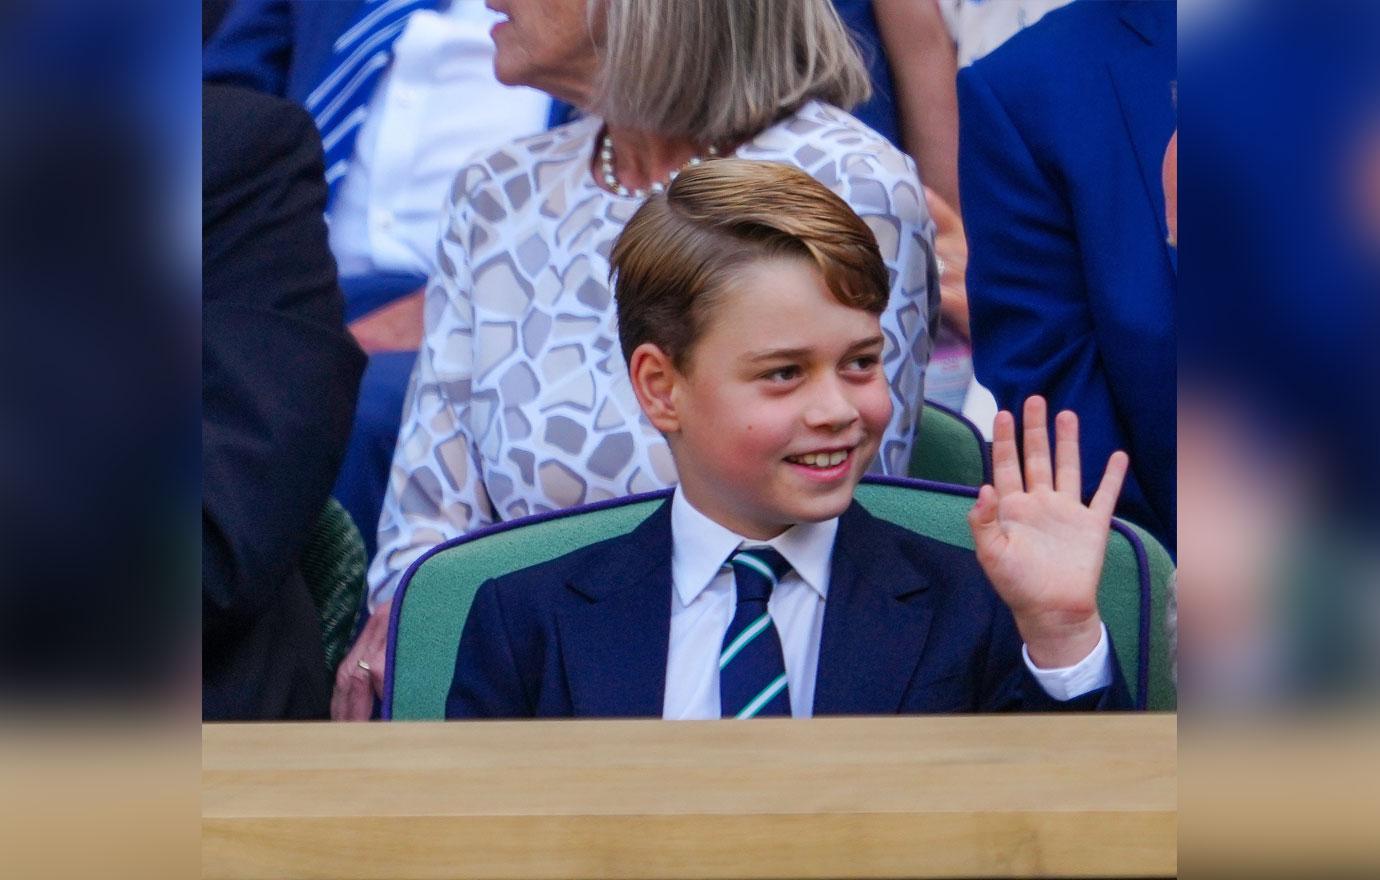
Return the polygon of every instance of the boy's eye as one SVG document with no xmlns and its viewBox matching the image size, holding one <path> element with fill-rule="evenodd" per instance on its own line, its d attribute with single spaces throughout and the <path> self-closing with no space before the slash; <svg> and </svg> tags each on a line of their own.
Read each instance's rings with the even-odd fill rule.
<svg viewBox="0 0 1380 880">
<path fill-rule="evenodd" d="M 801 374 L 799 366 L 785 366 L 776 368 L 764 374 L 762 378 L 768 381 L 775 382 L 788 382 L 798 378 Z"/>
</svg>

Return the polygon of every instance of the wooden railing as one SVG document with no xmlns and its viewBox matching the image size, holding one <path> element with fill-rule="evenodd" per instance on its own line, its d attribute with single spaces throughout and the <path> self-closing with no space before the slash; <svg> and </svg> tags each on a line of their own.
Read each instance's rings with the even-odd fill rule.
<svg viewBox="0 0 1380 880">
<path fill-rule="evenodd" d="M 616 721 L 205 725 L 203 731 L 203 876 L 209 878 L 818 878 L 831 877 L 1170 876 L 1176 873 L 1176 718 L 1172 715 L 1079 715 L 814 719 L 710 722 Z"/>
</svg>

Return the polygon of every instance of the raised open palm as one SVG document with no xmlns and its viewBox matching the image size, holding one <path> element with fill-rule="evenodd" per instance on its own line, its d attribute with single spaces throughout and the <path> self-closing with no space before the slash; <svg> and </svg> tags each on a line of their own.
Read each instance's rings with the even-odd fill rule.
<svg viewBox="0 0 1380 880">
<path fill-rule="evenodd" d="M 1026 400 L 1023 413 L 1024 470 L 1017 450 L 1014 419 L 1006 410 L 997 414 L 993 434 L 993 485 L 984 485 L 969 518 L 979 563 L 1015 617 L 1033 659 L 1040 665 L 1061 665 L 1070 656 L 1078 660 L 1094 645 L 1101 626 L 1096 600 L 1112 513 L 1128 466 L 1126 453 L 1116 452 L 1110 458 L 1099 487 L 1088 505 L 1082 504 L 1077 415 L 1061 411 L 1055 421 L 1055 455 L 1051 460 L 1045 399 L 1035 396 Z"/>
</svg>

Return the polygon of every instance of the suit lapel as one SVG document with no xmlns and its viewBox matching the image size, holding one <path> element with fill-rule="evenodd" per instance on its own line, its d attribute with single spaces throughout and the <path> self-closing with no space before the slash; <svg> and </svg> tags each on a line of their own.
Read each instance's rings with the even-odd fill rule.
<svg viewBox="0 0 1380 880">
<path fill-rule="evenodd" d="M 1177 259 L 1168 244 L 1162 176 L 1163 156 L 1175 124 L 1175 114 L 1170 84 L 1175 78 L 1175 55 L 1173 50 L 1174 4 L 1164 3 L 1136 2 L 1123 4 L 1121 20 L 1139 39 L 1130 42 L 1128 50 L 1118 59 L 1109 63 L 1109 69 L 1126 129 L 1133 148 L 1167 261 L 1173 270 Z"/>
<path fill-rule="evenodd" d="M 661 717 L 663 710 L 672 595 L 670 505 L 668 500 L 590 571 L 574 578 L 568 587 L 589 601 L 562 612 L 558 620 L 560 647 L 574 714 L 579 717 Z"/>
<path fill-rule="evenodd" d="M 877 538 L 876 520 L 855 501 L 840 519 L 821 638 L 814 707 L 815 715 L 860 714 L 892 714 L 898 711 L 925 644 L 932 615 L 927 579 L 891 542 Z"/>
</svg>

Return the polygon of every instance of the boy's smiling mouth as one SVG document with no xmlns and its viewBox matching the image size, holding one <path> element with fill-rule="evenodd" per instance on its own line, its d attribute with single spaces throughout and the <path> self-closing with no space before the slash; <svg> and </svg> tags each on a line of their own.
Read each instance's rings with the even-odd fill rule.
<svg viewBox="0 0 1380 880">
<path fill-rule="evenodd" d="M 826 470 L 834 468 L 846 462 L 852 456 L 855 446 L 842 449 L 827 450 L 816 452 L 804 453 L 799 455 L 787 456 L 785 460 L 791 463 L 819 470 Z"/>
</svg>

